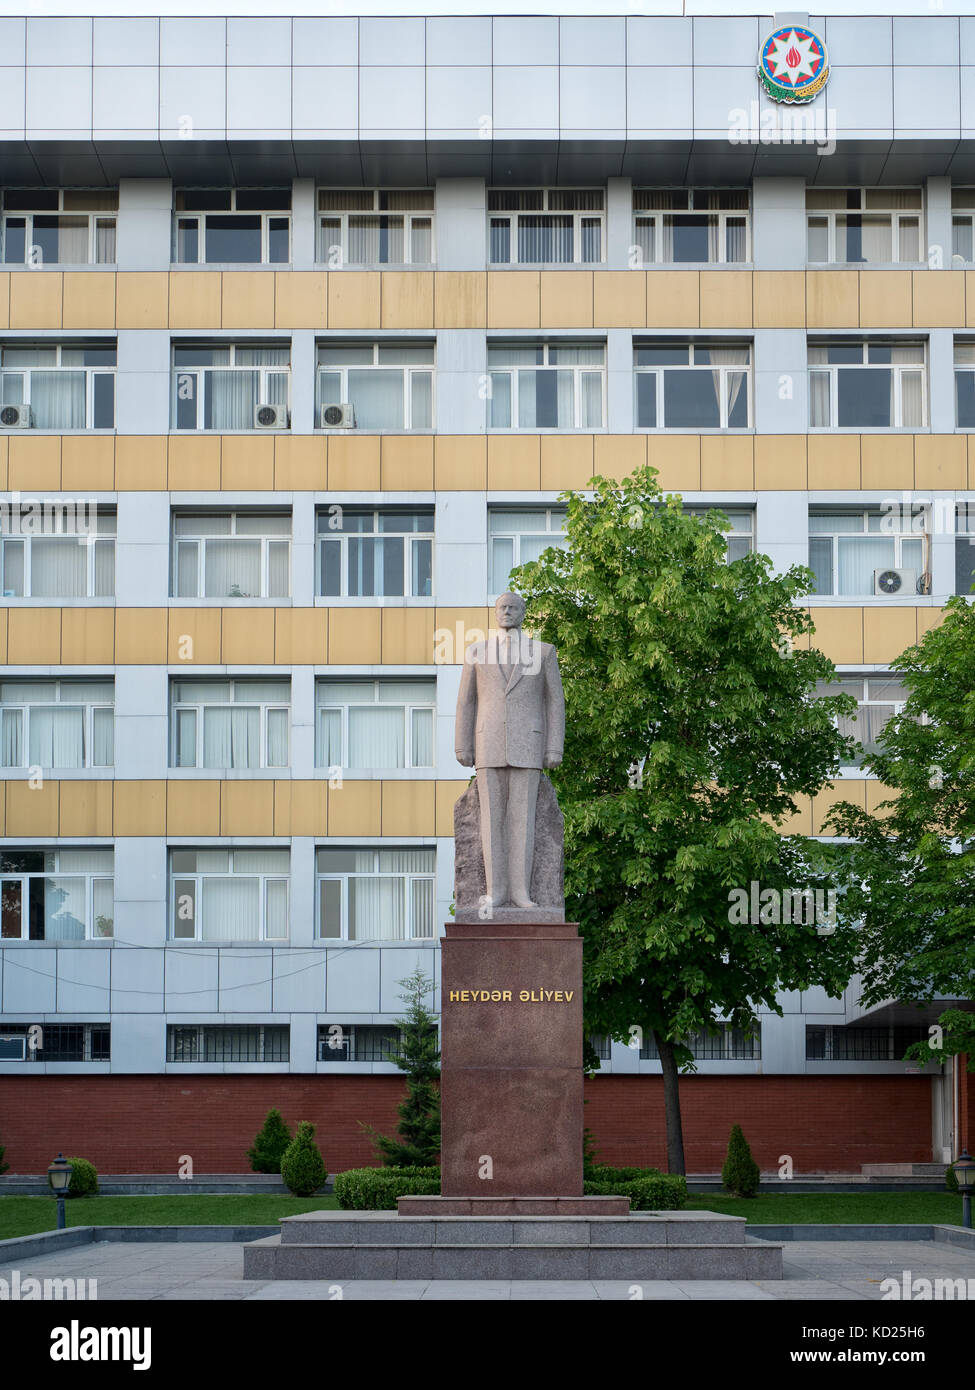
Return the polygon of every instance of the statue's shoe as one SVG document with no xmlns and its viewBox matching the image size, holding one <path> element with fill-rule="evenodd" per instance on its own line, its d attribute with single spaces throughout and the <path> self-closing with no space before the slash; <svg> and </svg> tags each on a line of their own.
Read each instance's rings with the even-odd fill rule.
<svg viewBox="0 0 975 1390">
<path fill-rule="evenodd" d="M 533 901 L 527 898 L 512 897 L 512 905 L 521 909 L 537 909 L 538 905 Z"/>
</svg>

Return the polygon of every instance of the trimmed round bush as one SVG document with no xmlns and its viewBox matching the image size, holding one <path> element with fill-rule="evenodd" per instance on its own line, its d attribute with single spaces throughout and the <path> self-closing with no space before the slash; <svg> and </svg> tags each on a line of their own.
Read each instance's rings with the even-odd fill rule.
<svg viewBox="0 0 975 1390">
<path fill-rule="evenodd" d="M 314 1142 L 315 1126 L 305 1120 L 298 1124 L 295 1136 L 281 1158 L 281 1177 L 289 1189 L 295 1196 L 311 1196 L 324 1184 L 327 1174 L 327 1169 L 320 1151 Z"/>
<path fill-rule="evenodd" d="M 441 1185 L 440 1169 L 436 1166 L 418 1166 L 410 1168 L 368 1168 L 348 1170 L 337 1175 L 334 1182 L 334 1194 L 341 1208 L 353 1210 L 395 1210 L 398 1196 L 416 1196 L 440 1195 Z"/>
<path fill-rule="evenodd" d="M 292 1140 L 290 1131 L 279 1110 L 271 1108 L 268 1112 L 263 1125 L 247 1155 L 254 1172 L 280 1174 L 282 1159 Z"/>
<path fill-rule="evenodd" d="M 66 1162 L 71 1165 L 72 1170 L 67 1191 L 68 1197 L 80 1197 L 98 1194 L 97 1170 L 91 1162 L 83 1158 L 66 1156 Z"/>
<path fill-rule="evenodd" d="M 631 1211 L 681 1210 L 687 1201 L 686 1179 L 680 1175 L 663 1174 L 652 1170 L 643 1170 L 642 1176 L 625 1180 L 588 1180 L 584 1182 L 584 1194 L 598 1196 L 624 1196 L 630 1198 Z M 632 1172 L 641 1170 L 619 1170 Z"/>
</svg>

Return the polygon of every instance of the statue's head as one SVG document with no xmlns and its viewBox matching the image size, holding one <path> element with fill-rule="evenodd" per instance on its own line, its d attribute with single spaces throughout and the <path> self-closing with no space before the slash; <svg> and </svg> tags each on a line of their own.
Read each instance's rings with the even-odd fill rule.
<svg viewBox="0 0 975 1390">
<path fill-rule="evenodd" d="M 519 628 L 523 621 L 526 609 L 525 601 L 520 595 L 510 592 L 506 592 L 497 599 L 495 605 L 495 614 L 499 628 L 504 629 Z"/>
</svg>

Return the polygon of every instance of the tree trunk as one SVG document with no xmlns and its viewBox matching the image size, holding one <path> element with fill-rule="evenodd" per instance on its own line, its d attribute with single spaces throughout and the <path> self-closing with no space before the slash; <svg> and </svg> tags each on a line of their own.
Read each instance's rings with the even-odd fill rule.
<svg viewBox="0 0 975 1390">
<path fill-rule="evenodd" d="M 655 1031 L 654 1035 L 662 1067 L 666 1129 L 668 1169 L 669 1174 L 685 1175 L 685 1163 L 679 1091 L 679 1075 L 672 1044 Z"/>
</svg>

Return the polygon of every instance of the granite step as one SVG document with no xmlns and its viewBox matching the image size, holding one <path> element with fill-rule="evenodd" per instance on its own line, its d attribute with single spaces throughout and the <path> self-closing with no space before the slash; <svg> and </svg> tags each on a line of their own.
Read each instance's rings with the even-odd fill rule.
<svg viewBox="0 0 975 1390">
<path fill-rule="evenodd" d="M 623 1216 L 455 1216 L 409 1217 L 386 1211 L 329 1211 L 299 1214 L 280 1221 L 282 1246 L 326 1246 L 361 1245 L 395 1247 L 478 1245 L 553 1245 L 583 1247 L 594 1245 L 655 1246 L 702 1244 L 712 1246 L 745 1244 L 746 1219 L 708 1212 L 633 1213 Z"/>
</svg>

